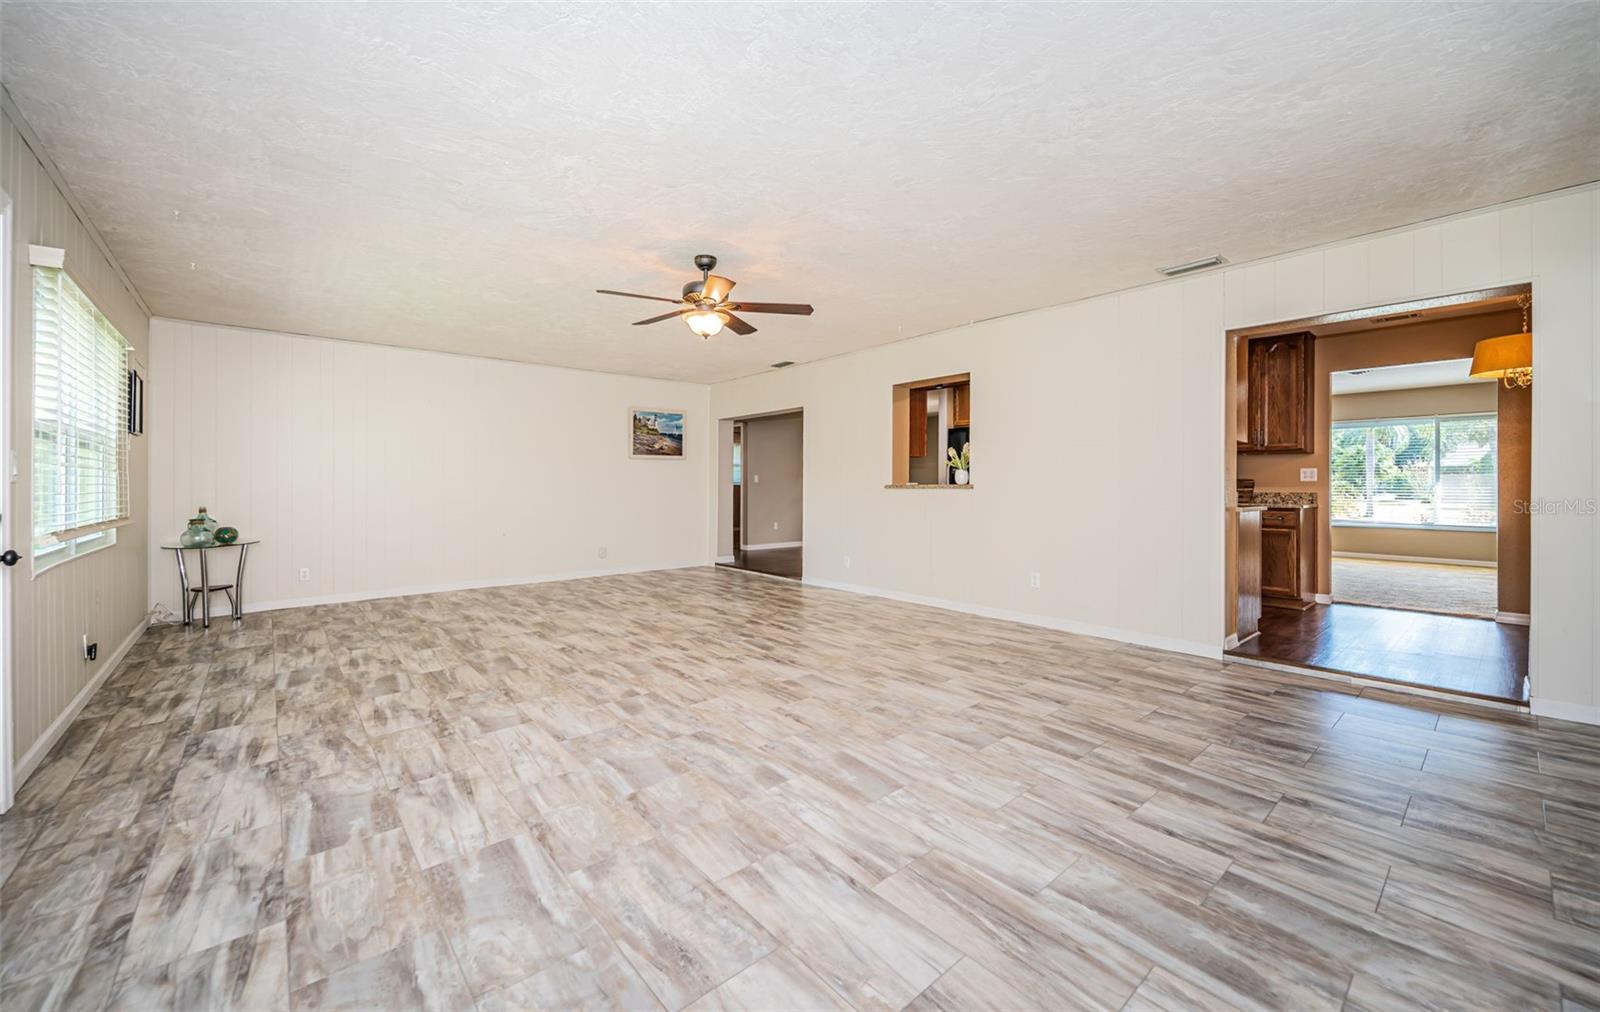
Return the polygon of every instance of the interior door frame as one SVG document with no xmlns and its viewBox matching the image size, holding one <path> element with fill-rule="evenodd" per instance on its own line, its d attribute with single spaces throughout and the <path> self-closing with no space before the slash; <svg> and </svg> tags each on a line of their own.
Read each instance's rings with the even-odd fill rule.
<svg viewBox="0 0 1600 1012">
<path fill-rule="evenodd" d="M 13 203 L 9 194 L 0 188 L 0 550 L 13 547 L 12 488 L 17 478 L 16 454 L 12 444 L 13 376 L 13 322 L 15 317 L 13 255 Z M 16 567 L 4 567 L 0 572 L 0 813 L 9 810 L 14 800 L 14 724 L 13 667 L 14 640 L 11 574 Z"/>
<path fill-rule="evenodd" d="M 1223 490 L 1225 504 L 1234 502 L 1239 440 L 1237 407 L 1239 354 L 1243 343 L 1253 338 L 1336 324 L 1344 324 L 1404 313 L 1426 314 L 1430 311 L 1521 295 L 1536 301 L 1533 280 L 1518 280 L 1471 290 L 1319 314 L 1314 316 L 1223 329 L 1225 399 L 1223 418 L 1224 471 Z M 1222 653 L 1229 654 L 1237 648 L 1237 601 L 1238 581 L 1235 567 L 1237 527 L 1233 516 L 1226 508 L 1222 511 L 1223 535 Z M 1537 583 L 1537 561 L 1530 544 L 1528 566 L 1530 596 Z M 1530 704 L 1535 673 L 1534 649 L 1530 637 L 1528 675 Z M 1317 598 L 1318 604 L 1332 604 L 1331 585 L 1327 601 Z M 1496 583 L 1497 594 L 1501 581 L 1497 562 Z M 1498 430 L 1500 412 L 1496 408 Z M 1500 621 L 1498 610 L 1494 621 Z"/>
<path fill-rule="evenodd" d="M 743 420 L 735 420 L 732 424 L 735 445 L 739 447 L 740 460 L 739 505 L 736 518 L 739 537 L 735 546 L 735 557 L 742 553 L 749 534 L 747 522 L 748 486 L 746 475 L 749 464 L 748 445 L 745 440 L 746 432 Z"/>
</svg>

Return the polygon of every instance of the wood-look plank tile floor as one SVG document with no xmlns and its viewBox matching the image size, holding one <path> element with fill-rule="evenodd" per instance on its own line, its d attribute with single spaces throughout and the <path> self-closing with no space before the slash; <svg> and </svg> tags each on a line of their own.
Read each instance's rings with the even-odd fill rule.
<svg viewBox="0 0 1600 1012">
<path fill-rule="evenodd" d="M 1600 1006 L 1600 732 L 1588 727 L 1423 700 L 708 568 L 254 614 L 241 629 L 152 628 L 92 700 L 1 821 L 0 1004 L 6 1009 L 1044 1008 L 1579 1008 Z"/>
</svg>

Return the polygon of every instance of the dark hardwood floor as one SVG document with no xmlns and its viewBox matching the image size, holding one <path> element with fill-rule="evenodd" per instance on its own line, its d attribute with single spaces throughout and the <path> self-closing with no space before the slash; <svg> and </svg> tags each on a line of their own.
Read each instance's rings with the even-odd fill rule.
<svg viewBox="0 0 1600 1012">
<path fill-rule="evenodd" d="M 803 547 L 756 550 L 758 551 L 735 550 L 733 563 L 721 563 L 721 565 L 797 580 L 802 578 L 802 565 Z"/>
<path fill-rule="evenodd" d="M 1305 665 L 1314 668 L 1525 704 L 1528 697 L 1528 628 L 1488 620 L 1336 603 L 1299 611 L 1264 608 L 1258 636 L 1229 652 L 1235 655 Z"/>
</svg>

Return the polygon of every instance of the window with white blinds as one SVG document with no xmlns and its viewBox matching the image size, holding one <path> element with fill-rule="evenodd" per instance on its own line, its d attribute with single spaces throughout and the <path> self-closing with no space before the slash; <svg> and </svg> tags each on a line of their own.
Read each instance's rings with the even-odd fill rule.
<svg viewBox="0 0 1600 1012">
<path fill-rule="evenodd" d="M 33 538 L 35 561 L 54 556 L 66 545 L 103 536 L 129 519 L 127 342 L 62 268 L 34 267 L 33 486 Z"/>
<path fill-rule="evenodd" d="M 1338 524 L 1496 529 L 1498 505 L 1497 462 L 1497 417 L 1491 413 L 1396 419 L 1337 422 L 1333 428 L 1330 452 L 1330 502 L 1332 523 Z"/>
</svg>

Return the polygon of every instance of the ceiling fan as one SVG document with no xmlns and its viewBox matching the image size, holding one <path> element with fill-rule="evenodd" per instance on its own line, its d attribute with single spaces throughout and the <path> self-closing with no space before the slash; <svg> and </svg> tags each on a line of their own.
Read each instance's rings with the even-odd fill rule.
<svg viewBox="0 0 1600 1012">
<path fill-rule="evenodd" d="M 684 284 L 682 298 L 676 299 L 610 290 L 597 290 L 597 293 L 679 304 L 679 309 L 635 322 L 635 326 L 651 324 L 676 317 L 682 318 L 690 330 L 707 340 L 721 332 L 725 327 L 740 335 L 754 334 L 756 329 L 734 313 L 771 313 L 791 315 L 810 315 L 814 308 L 807 304 L 729 301 L 728 296 L 735 284 L 731 279 L 711 274 L 717 263 L 717 257 L 707 254 L 694 256 L 694 264 L 702 273 L 702 279 Z"/>
</svg>

